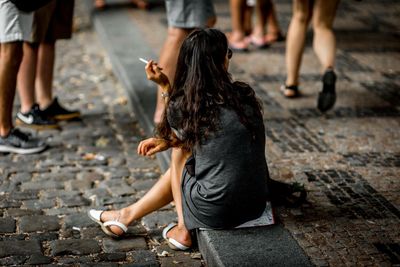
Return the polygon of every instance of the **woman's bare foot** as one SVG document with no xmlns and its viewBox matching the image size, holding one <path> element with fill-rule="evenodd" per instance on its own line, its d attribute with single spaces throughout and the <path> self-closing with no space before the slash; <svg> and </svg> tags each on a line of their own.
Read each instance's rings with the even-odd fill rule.
<svg viewBox="0 0 400 267">
<path fill-rule="evenodd" d="M 106 6 L 105 0 L 95 0 L 94 3 L 95 8 L 98 9 L 104 9 Z"/>
<path fill-rule="evenodd" d="M 231 33 L 227 33 L 228 44 L 231 49 L 237 52 L 243 52 L 248 51 L 249 43 L 247 39 L 244 34 L 233 32 Z"/>
<path fill-rule="evenodd" d="M 191 247 L 192 245 L 192 241 L 190 233 L 185 227 L 182 227 L 182 228 L 177 225 L 167 232 L 167 234 L 166 234 L 168 238 L 171 238 L 188 247 Z"/>
<path fill-rule="evenodd" d="M 131 221 L 129 218 L 127 211 L 124 209 L 120 209 L 122 210 L 111 210 L 102 212 L 101 215 L 100 219 L 102 223 L 109 221 L 117 221 L 127 226 L 127 227 L 130 225 Z M 110 231 L 119 236 L 123 235 L 124 231 L 119 227 L 113 225 L 108 227 Z"/>
<path fill-rule="evenodd" d="M 133 4 L 140 9 L 148 9 L 149 7 L 149 3 L 147 1 L 143 0 L 133 0 L 131 1 L 132 3 Z"/>
<path fill-rule="evenodd" d="M 285 40 L 285 38 L 281 32 L 277 32 L 275 33 L 267 33 L 265 36 L 265 40 L 266 42 L 271 44 L 271 43 L 283 41 Z"/>
</svg>

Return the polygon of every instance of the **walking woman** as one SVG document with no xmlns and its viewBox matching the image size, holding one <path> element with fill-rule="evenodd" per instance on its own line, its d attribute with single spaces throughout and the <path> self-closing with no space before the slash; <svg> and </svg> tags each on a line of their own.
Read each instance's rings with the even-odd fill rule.
<svg viewBox="0 0 400 267">
<path fill-rule="evenodd" d="M 265 133 L 261 107 L 251 87 L 243 82 L 233 82 L 228 71 L 229 61 L 232 56 L 225 35 L 216 29 L 195 30 L 185 39 L 180 50 L 175 78 L 172 86 L 156 62 L 150 61 L 146 66 L 147 78 L 161 86 L 166 104 L 162 122 L 158 125 L 156 136 L 143 141 L 138 145 L 138 154 L 148 156 L 172 147 L 171 166 L 166 172 L 144 197 L 135 203 L 119 210 L 102 211 L 90 209 L 89 217 L 100 224 L 106 233 L 113 236 L 121 236 L 132 222 L 174 201 L 176 206 L 178 224 L 172 224 L 163 230 L 163 235 L 171 247 L 182 250 L 188 249 L 192 244 L 190 230 L 198 228 L 207 228 L 218 229 L 231 228 L 258 217 L 264 212 L 267 194 L 267 181 L 269 177 L 265 154 Z"/>
<path fill-rule="evenodd" d="M 293 0 L 293 13 L 287 34 L 286 55 L 286 62 L 287 76 L 285 84 L 281 89 L 286 97 L 293 98 L 300 95 L 299 88 L 299 72 L 306 39 L 306 31 L 311 20 L 314 34 L 313 39 L 313 48 L 321 64 L 323 72 L 322 81 L 323 85 L 318 97 L 317 107 L 320 111 L 325 112 L 334 106 L 336 99 L 335 85 L 336 79 L 334 68 L 336 49 L 336 40 L 332 28 L 339 0 Z"/>
</svg>

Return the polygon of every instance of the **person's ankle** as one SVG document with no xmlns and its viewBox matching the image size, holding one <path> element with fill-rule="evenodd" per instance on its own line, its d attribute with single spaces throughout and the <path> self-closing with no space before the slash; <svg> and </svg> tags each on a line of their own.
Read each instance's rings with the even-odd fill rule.
<svg viewBox="0 0 400 267">
<path fill-rule="evenodd" d="M 0 127 L 0 137 L 4 137 L 3 138 L 8 136 L 11 131 L 12 128 L 10 127 Z"/>
</svg>

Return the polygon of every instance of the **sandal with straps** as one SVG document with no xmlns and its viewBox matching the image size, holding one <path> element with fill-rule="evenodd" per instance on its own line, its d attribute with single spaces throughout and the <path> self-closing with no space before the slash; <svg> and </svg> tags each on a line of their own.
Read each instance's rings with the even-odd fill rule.
<svg viewBox="0 0 400 267">
<path fill-rule="evenodd" d="M 287 98 L 295 98 L 300 96 L 301 95 L 299 89 L 297 85 L 289 85 L 291 86 L 286 85 L 282 85 L 280 89 L 283 95 Z"/>
<path fill-rule="evenodd" d="M 88 217 L 93 221 L 99 224 L 104 233 L 114 238 L 118 238 L 125 234 L 128 230 L 127 226 L 122 223 L 117 220 L 119 219 L 104 222 L 104 224 L 101 220 L 101 214 L 105 211 L 101 210 L 96 210 L 92 209 L 88 211 Z M 122 235 L 118 235 L 114 233 L 110 230 L 109 226 L 116 226 L 120 228 L 123 232 L 123 234 Z"/>
</svg>

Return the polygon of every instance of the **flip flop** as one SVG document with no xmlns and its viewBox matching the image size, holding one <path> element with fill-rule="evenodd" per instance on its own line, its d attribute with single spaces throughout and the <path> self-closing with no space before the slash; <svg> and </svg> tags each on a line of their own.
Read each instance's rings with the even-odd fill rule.
<svg viewBox="0 0 400 267">
<path fill-rule="evenodd" d="M 259 49 L 264 49 L 269 47 L 270 45 L 271 44 L 265 41 L 265 38 L 260 38 L 253 35 L 250 35 L 248 38 L 248 42 L 256 48 Z"/>
<path fill-rule="evenodd" d="M 118 221 L 115 220 L 107 221 L 103 223 L 101 220 L 101 214 L 105 211 L 101 210 L 96 210 L 92 209 L 87 212 L 89 218 L 93 221 L 99 224 L 104 233 L 114 238 L 118 238 L 122 236 L 123 234 L 122 235 L 118 235 L 112 232 L 109 228 L 111 226 L 116 226 L 120 228 L 124 233 L 125 234 L 128 230 L 127 226 Z"/>
<path fill-rule="evenodd" d="M 168 238 L 167 235 L 168 232 L 178 224 L 174 223 L 170 223 L 167 227 L 163 229 L 162 235 L 163 237 L 167 242 L 170 248 L 174 250 L 180 250 L 185 251 L 189 249 L 191 248 L 182 244 L 176 240 L 172 238 Z"/>
</svg>

